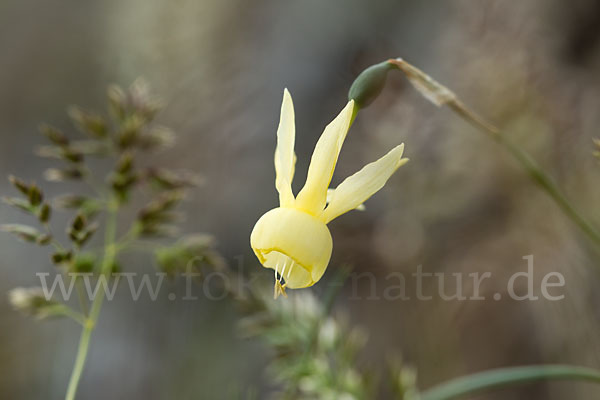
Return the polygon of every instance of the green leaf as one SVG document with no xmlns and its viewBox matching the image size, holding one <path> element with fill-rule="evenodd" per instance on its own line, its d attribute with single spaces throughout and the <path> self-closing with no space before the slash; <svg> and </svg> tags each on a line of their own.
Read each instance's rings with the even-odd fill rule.
<svg viewBox="0 0 600 400">
<path fill-rule="evenodd" d="M 537 381 L 548 380 L 579 380 L 600 383 L 600 371 L 593 369 L 583 367 L 564 365 L 538 365 L 536 366 L 530 366 L 506 368 L 502 368 L 483 372 L 458 378 L 439 385 L 422 393 L 419 400 L 447 400 L 460 398 L 470 394 L 479 393 L 487 390 L 494 389 Z"/>
</svg>

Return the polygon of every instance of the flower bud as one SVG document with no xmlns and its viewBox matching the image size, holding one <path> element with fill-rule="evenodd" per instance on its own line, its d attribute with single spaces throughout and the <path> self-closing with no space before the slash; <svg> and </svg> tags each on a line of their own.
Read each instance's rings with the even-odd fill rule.
<svg viewBox="0 0 600 400">
<path fill-rule="evenodd" d="M 71 267 L 73 272 L 78 273 L 89 273 L 93 272 L 96 264 L 97 260 L 93 253 L 79 253 L 74 259 Z"/>
<path fill-rule="evenodd" d="M 28 198 L 29 201 L 32 206 L 36 206 L 40 204 L 43 200 L 43 194 L 40 188 L 35 185 L 32 185 L 29 187 Z"/>
<path fill-rule="evenodd" d="M 109 109 L 112 115 L 119 120 L 123 120 L 126 116 L 126 95 L 120 87 L 116 85 L 110 85 L 107 91 L 107 95 L 109 104 Z"/>
<path fill-rule="evenodd" d="M 46 124 L 42 124 L 39 128 L 43 135 L 45 135 L 54 145 L 61 146 L 68 146 L 69 142 L 68 138 L 59 130 L 53 127 Z"/>
<path fill-rule="evenodd" d="M 364 108 L 371 104 L 378 96 L 381 92 L 385 84 L 388 71 L 394 67 L 386 61 L 367 68 L 357 77 L 350 88 L 348 95 L 348 100 L 354 100 L 357 107 Z"/>
<path fill-rule="evenodd" d="M 58 251 L 52 254 L 51 259 L 53 263 L 53 264 L 60 265 L 65 264 L 71 262 L 73 255 L 72 251 L 68 251 L 64 250 L 62 251 Z"/>
<path fill-rule="evenodd" d="M 14 176 L 10 175 L 9 178 L 10 183 L 16 188 L 23 194 L 27 196 L 29 193 L 29 186 L 25 182 Z"/>
<path fill-rule="evenodd" d="M 47 181 L 52 182 L 62 182 L 68 180 L 74 180 L 81 179 L 84 174 L 80 168 L 75 167 L 73 168 L 67 168 L 63 169 L 55 168 L 50 168 L 44 171 L 44 177 Z"/>
<path fill-rule="evenodd" d="M 105 137 L 108 133 L 108 129 L 106 121 L 101 116 L 87 112 L 76 106 L 71 106 L 68 110 L 68 114 L 77 128 L 83 132 L 89 134 L 94 137 L 101 138 Z"/>
<path fill-rule="evenodd" d="M 46 203 L 44 203 L 40 208 L 38 212 L 38 217 L 41 223 L 46 223 L 50 220 L 51 214 L 51 210 L 52 212 L 50 205 Z"/>
</svg>

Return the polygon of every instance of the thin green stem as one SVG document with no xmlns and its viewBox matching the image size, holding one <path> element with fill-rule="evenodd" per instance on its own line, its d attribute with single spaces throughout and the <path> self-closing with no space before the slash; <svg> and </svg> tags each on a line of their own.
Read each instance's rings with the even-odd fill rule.
<svg viewBox="0 0 600 400">
<path fill-rule="evenodd" d="M 83 326 L 85 326 L 86 322 L 86 317 L 82 314 L 73 310 L 69 307 L 65 305 L 62 304 L 57 307 L 59 308 L 55 309 L 55 314 L 61 314 L 66 317 L 70 318 Z"/>
<path fill-rule="evenodd" d="M 480 130 L 486 133 L 507 150 L 516 161 L 523 167 L 530 177 L 542 190 L 546 192 L 568 218 L 579 227 L 582 231 L 596 246 L 600 247 L 600 232 L 581 215 L 558 187 L 552 178 L 544 172 L 529 154 L 509 141 L 499 128 L 487 121 L 462 102 L 453 92 L 416 67 L 401 59 L 389 59 L 388 63 L 404 73 L 417 90 L 432 102 L 439 106 L 446 105 L 463 119 Z"/>
<path fill-rule="evenodd" d="M 493 389 L 538 381 L 549 380 L 574 380 L 587 381 L 595 383 L 600 383 L 600 371 L 589 368 L 565 365 L 540 365 L 538 366 L 528 366 L 496 369 L 462 377 L 441 384 L 422 393 L 420 397 L 421 400 L 451 400 Z"/>
<path fill-rule="evenodd" d="M 68 400 L 74 400 L 89 350 L 91 336 L 98 320 L 105 294 L 103 290 L 99 290 L 92 303 L 90 314 L 85 322 L 81 335 L 75 362 L 69 383 L 65 399 Z M 117 221 L 118 202 L 114 200 L 109 202 L 105 238 L 104 254 L 101 272 L 101 276 L 108 277 L 113 267 L 117 252 L 117 247 L 115 242 Z"/>
<path fill-rule="evenodd" d="M 80 307 L 84 315 L 87 317 L 89 313 L 87 302 L 87 301 L 84 294 L 84 289 L 82 285 L 82 281 L 77 276 L 76 281 L 76 288 L 80 305 Z"/>
<path fill-rule="evenodd" d="M 130 247 L 135 244 L 139 244 L 143 245 L 144 243 L 137 243 L 141 230 L 141 226 L 139 222 L 134 222 L 128 231 L 120 238 L 116 242 L 116 250 L 121 251 Z M 155 243 L 148 243 L 148 246 L 155 246 Z"/>
<path fill-rule="evenodd" d="M 64 248 L 61 243 L 54 238 L 53 232 L 48 222 L 44 222 L 43 225 L 46 232 L 46 233 L 52 237 L 52 241 L 50 243 L 54 248 L 57 251 L 64 251 Z"/>
<path fill-rule="evenodd" d="M 93 325 L 89 319 L 88 319 L 82 331 L 78 348 L 77 354 L 70 381 L 67 390 L 66 399 L 71 400 L 75 399 L 76 393 L 85 362 L 87 357 L 91 336 L 93 329 Z"/>
<path fill-rule="evenodd" d="M 600 246 L 600 232 L 585 219 L 575 208 L 558 187 L 552 178 L 546 174 L 529 154 L 508 140 L 499 129 L 479 116 L 460 101 L 457 99 L 448 102 L 448 106 L 466 121 L 478 128 L 491 135 L 493 139 L 507 150 L 513 157 L 525 170 L 533 181 L 552 198 L 566 216 L 570 219 L 598 246 Z"/>
</svg>

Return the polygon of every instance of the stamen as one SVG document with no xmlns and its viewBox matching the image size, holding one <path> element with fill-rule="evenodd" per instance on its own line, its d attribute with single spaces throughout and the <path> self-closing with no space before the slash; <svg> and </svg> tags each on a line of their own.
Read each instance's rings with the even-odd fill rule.
<svg viewBox="0 0 600 400">
<path fill-rule="evenodd" d="M 274 291 L 274 299 L 276 299 L 280 296 L 278 295 L 282 295 L 287 298 L 287 293 L 285 292 L 286 284 L 283 285 L 278 281 L 275 282 Z"/>
<path fill-rule="evenodd" d="M 278 257 L 276 265 L 274 269 L 275 278 L 274 293 L 274 299 L 277 299 L 281 295 L 287 298 L 287 294 L 285 290 L 287 286 L 287 278 L 285 283 L 282 284 L 282 280 L 284 279 L 284 275 L 286 270 L 288 266 L 288 261 L 291 261 L 287 275 L 288 280 L 292 269 L 295 264 L 295 262 L 287 257 L 283 259 L 283 264 L 281 272 L 279 272 L 281 257 Z"/>
</svg>

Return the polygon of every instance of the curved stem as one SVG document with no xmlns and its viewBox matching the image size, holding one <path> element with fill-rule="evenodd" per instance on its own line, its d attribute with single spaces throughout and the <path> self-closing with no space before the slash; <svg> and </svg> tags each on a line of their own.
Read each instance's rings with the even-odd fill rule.
<svg viewBox="0 0 600 400">
<path fill-rule="evenodd" d="M 125 234 L 120 238 L 116 242 L 116 251 L 122 251 L 135 244 L 139 236 L 142 229 L 140 222 L 135 222 Z M 150 246 L 156 246 L 153 242 Z"/>
<path fill-rule="evenodd" d="M 76 358 L 71 377 L 69 382 L 65 399 L 68 400 L 74 400 L 88 354 L 91 336 L 98 320 L 105 294 L 104 290 L 99 290 L 96 294 L 91 306 L 91 310 L 89 316 L 85 322 L 81 335 Z M 115 242 L 116 236 L 116 228 L 118 205 L 118 201 L 110 201 L 108 207 L 108 213 L 105 236 L 104 254 L 101 272 L 101 276 L 107 277 L 110 273 L 116 257 L 117 247 Z"/>
<path fill-rule="evenodd" d="M 404 73 L 418 91 L 438 106 L 446 105 L 459 116 L 472 125 L 491 136 L 496 142 L 503 146 L 526 171 L 530 177 L 540 188 L 546 192 L 568 218 L 578 226 L 581 230 L 596 246 L 600 247 L 600 232 L 582 216 L 562 192 L 551 177 L 545 173 L 529 154 L 509 141 L 502 133 L 500 129 L 484 119 L 466 105 L 451 91 L 417 68 L 402 59 L 391 59 L 387 62 Z"/>
<path fill-rule="evenodd" d="M 560 190 L 552 178 L 549 177 L 539 166 L 529 154 L 509 141 L 507 139 L 498 128 L 485 120 L 470 109 L 457 98 L 448 102 L 448 106 L 466 121 L 489 134 L 513 156 L 521 165 L 526 171 L 532 180 L 544 190 L 555 202 L 567 217 L 571 219 L 595 244 L 600 246 L 600 232 L 581 216 L 579 213 Z"/>
<path fill-rule="evenodd" d="M 531 179 L 549 195 L 559 207 L 567 217 L 571 219 L 596 245 L 600 247 L 600 232 L 585 219 L 575 208 L 572 204 L 561 191 L 553 180 L 548 175 L 544 173 L 534 160 L 524 151 L 502 137 L 498 141 L 514 156 L 528 173 Z"/>
<path fill-rule="evenodd" d="M 506 368 L 502 368 L 483 372 L 458 378 L 439 385 L 422 393 L 420 399 L 423 400 L 449 400 L 458 398 L 483 391 L 532 382 L 547 380 L 579 380 L 600 383 L 600 371 L 589 368 L 565 365 L 542 365 L 538 366 L 530 366 Z"/>
</svg>

